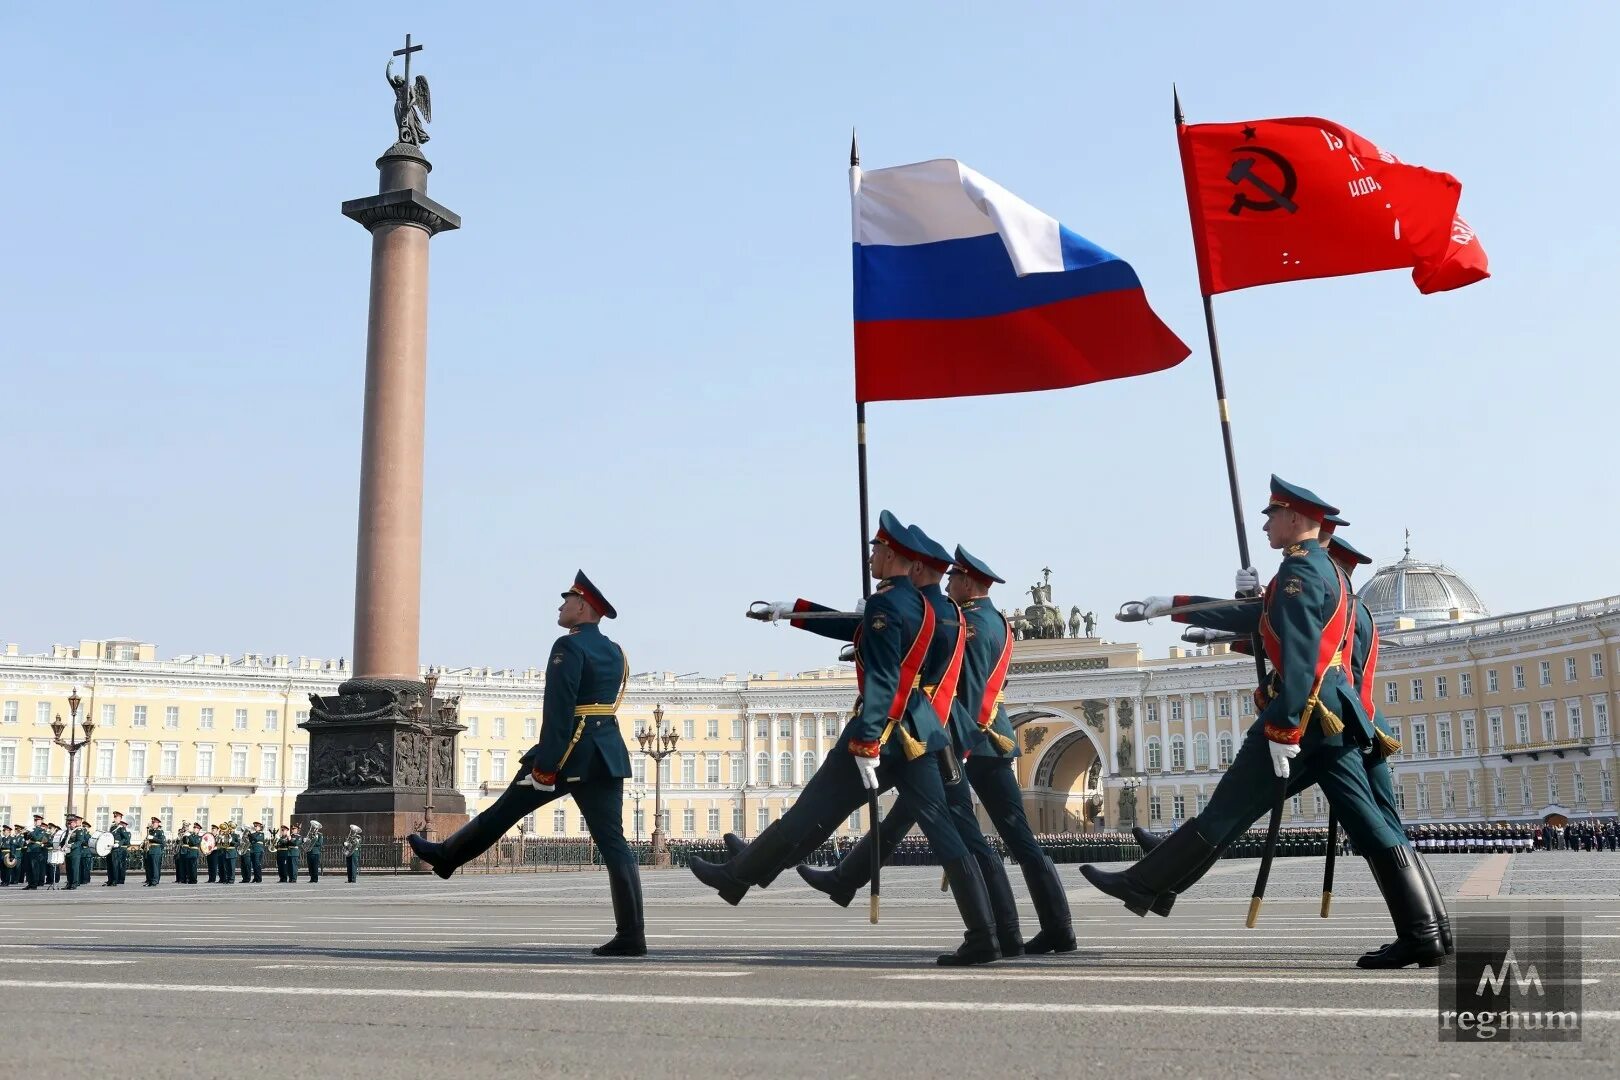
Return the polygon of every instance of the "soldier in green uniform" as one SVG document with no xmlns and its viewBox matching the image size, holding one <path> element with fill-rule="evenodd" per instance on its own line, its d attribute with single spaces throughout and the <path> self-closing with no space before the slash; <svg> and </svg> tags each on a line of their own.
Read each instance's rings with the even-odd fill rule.
<svg viewBox="0 0 1620 1080">
<path fill-rule="evenodd" d="M 122 885 L 125 881 L 128 852 L 132 842 L 132 833 L 124 821 L 124 816 L 121 812 L 113 811 L 110 831 L 114 840 L 114 847 L 107 857 L 105 885 L 110 886 Z"/>
<path fill-rule="evenodd" d="M 322 859 L 324 848 L 324 838 L 321 822 L 312 819 L 309 823 L 309 834 L 303 843 L 308 880 L 312 883 L 318 883 L 322 867 Z"/>
<path fill-rule="evenodd" d="M 1345 654 L 1352 650 L 1348 585 L 1325 552 L 1319 539 L 1324 518 L 1338 511 L 1316 495 L 1273 476 L 1265 530 L 1273 548 L 1284 550 L 1283 566 L 1264 593 L 1264 601 L 1178 616 L 1178 620 L 1243 634 L 1259 631 L 1274 669 L 1267 685 L 1257 692 L 1260 714 L 1207 806 L 1129 870 L 1114 874 L 1089 866 L 1081 868 L 1088 881 L 1142 916 L 1167 891 L 1181 892 L 1184 883 L 1195 881 L 1219 855 L 1220 848 L 1268 811 L 1277 791 L 1272 775 L 1286 782 L 1293 774 L 1320 785 L 1358 851 L 1367 857 L 1396 927 L 1398 941 L 1375 966 L 1436 965 L 1444 954 L 1437 913 L 1405 835 L 1381 814 L 1360 756 L 1375 744 L 1376 728 L 1345 670 Z M 1205 597 L 1150 597 L 1140 607 L 1148 618 Z M 1238 594 L 1250 593 L 1259 576 L 1247 568 L 1238 573 Z"/>
<path fill-rule="evenodd" d="M 936 563 L 943 557 L 950 563 L 950 599 L 959 607 L 966 629 L 961 675 L 951 706 L 950 735 L 968 784 L 945 789 L 959 830 L 980 864 L 995 917 L 1002 957 L 1074 951 L 1076 944 L 1067 898 L 1052 862 L 1036 842 L 1026 817 L 1014 767 L 1018 750 L 1001 696 L 1010 664 L 1013 638 L 1006 620 L 988 598 L 991 584 L 1005 582 L 984 563 L 958 545 L 952 558 L 936 545 L 928 553 Z M 1000 836 L 1020 866 L 1041 924 L 1041 931 L 1025 945 L 1018 937 L 1018 917 L 1000 854 L 989 846 L 979 829 L 968 787 L 976 793 Z M 855 891 L 870 879 L 870 832 L 836 867 L 823 871 L 801 864 L 797 871 L 808 883 L 846 906 Z M 898 805 L 883 820 L 879 835 L 886 863 L 916 822 Z M 927 548 L 932 543 L 915 525 L 912 533 Z"/>
<path fill-rule="evenodd" d="M 46 830 L 44 816 L 36 813 L 32 819 L 32 827 L 26 834 L 24 848 L 26 859 L 27 884 L 24 891 L 38 889 L 45 883 L 47 864 L 47 849 L 51 834 Z"/>
<path fill-rule="evenodd" d="M 160 883 L 162 859 L 167 838 L 160 818 L 154 816 L 149 821 L 146 831 L 144 856 L 145 886 L 155 886 Z"/>
<path fill-rule="evenodd" d="M 858 693 L 856 707 L 841 736 L 791 807 L 745 848 L 722 864 L 694 858 L 688 867 L 730 904 L 738 904 L 750 888 L 770 880 L 784 868 L 798 864 L 855 811 L 868 803 L 868 793 L 897 787 L 900 801 L 915 818 L 942 863 L 966 933 L 958 950 L 937 957 L 938 964 L 952 966 L 986 963 L 1001 958 L 996 927 L 979 864 L 961 838 L 946 800 L 939 752 L 949 746 L 946 731 L 922 687 L 921 672 L 937 621 L 935 610 L 910 579 L 920 544 L 890 512 L 882 511 L 873 544 L 870 571 L 880 583 L 851 630 L 846 624 L 856 620 L 814 621 L 818 634 L 854 638 Z M 803 600 L 791 607 L 799 611 L 816 610 L 818 606 Z"/>
<path fill-rule="evenodd" d="M 200 823 L 192 822 L 188 831 L 183 826 L 176 854 L 177 881 L 189 884 L 197 884 L 199 880 L 197 870 L 201 857 L 202 829 Z"/>
<path fill-rule="evenodd" d="M 288 826 L 283 826 L 278 830 L 275 842 L 278 874 L 278 881 L 282 883 L 296 883 L 298 842 L 296 836 Z"/>
<path fill-rule="evenodd" d="M 351 824 L 349 828 L 350 834 L 344 842 L 347 876 L 348 883 L 357 883 L 361 856 L 362 831 L 359 825 Z"/>
<path fill-rule="evenodd" d="M 0 886 L 9 886 L 14 883 L 17 870 L 21 867 L 21 859 L 17 839 L 12 826 L 7 824 L 0 831 Z"/>
<path fill-rule="evenodd" d="M 244 869 L 244 880 L 250 874 L 252 883 L 262 883 L 262 863 L 266 848 L 266 835 L 263 822 L 254 821 L 248 833 L 248 865 Z"/>
<path fill-rule="evenodd" d="M 90 830 L 84 826 L 82 817 L 70 813 L 66 818 L 68 834 L 66 842 L 66 858 L 64 870 L 67 881 L 65 888 L 71 890 L 88 883 Z"/>
<path fill-rule="evenodd" d="M 592 950 L 593 955 L 617 957 L 646 955 L 645 925 L 639 868 L 623 833 L 623 784 L 631 774 L 628 752 L 617 719 L 630 669 L 624 650 L 601 633 L 600 622 L 618 612 L 581 570 L 562 597 L 557 623 L 569 632 L 555 641 L 548 664 L 539 742 L 520 758 L 519 772 L 498 800 L 439 844 L 413 833 L 407 838 L 414 852 L 442 878 L 449 878 L 456 868 L 485 851 L 523 818 L 560 797 L 571 796 L 583 815 L 607 871 L 616 932 L 608 942 Z"/>
</svg>

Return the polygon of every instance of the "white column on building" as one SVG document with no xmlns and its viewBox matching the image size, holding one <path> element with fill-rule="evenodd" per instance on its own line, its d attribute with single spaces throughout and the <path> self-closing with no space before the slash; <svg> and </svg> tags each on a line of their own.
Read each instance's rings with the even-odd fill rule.
<svg viewBox="0 0 1620 1080">
<path fill-rule="evenodd" d="M 818 765 L 824 759 L 826 754 L 824 742 L 825 738 L 825 716 L 818 713 L 815 719 L 815 744 L 816 758 Z"/>
<path fill-rule="evenodd" d="M 751 786 L 756 784 L 760 781 L 755 775 L 755 757 L 754 732 L 756 716 L 745 711 L 744 716 L 744 753 L 743 772 L 745 779 L 744 783 Z"/>
<path fill-rule="evenodd" d="M 779 736 L 780 714 L 772 713 L 769 720 L 769 759 L 767 765 L 767 775 L 763 781 L 768 784 L 785 784 L 790 782 L 791 777 L 777 777 L 773 780 L 774 772 L 778 769 L 779 753 Z"/>
<path fill-rule="evenodd" d="M 1168 695 L 1157 695 L 1157 707 L 1160 739 L 1161 745 L 1161 771 L 1168 772 L 1170 767 L 1170 743 L 1169 726 Z"/>
<path fill-rule="evenodd" d="M 1143 696 L 1137 695 L 1133 700 L 1134 767 L 1138 773 L 1145 771 L 1145 758 L 1146 724 Z"/>
<path fill-rule="evenodd" d="M 1206 768 L 1214 768 L 1218 760 L 1217 743 L 1217 726 L 1215 702 L 1215 693 L 1207 690 L 1204 695 L 1206 708 L 1206 734 L 1208 741 L 1208 763 Z"/>
<path fill-rule="evenodd" d="M 1107 699 L 1108 760 L 1103 771 L 1104 775 L 1115 775 L 1118 771 L 1118 742 L 1119 736 L 1116 698 L 1110 695 Z"/>
<path fill-rule="evenodd" d="M 1231 705 L 1230 712 L 1231 733 L 1233 738 L 1233 748 L 1234 758 L 1243 741 L 1243 737 L 1241 725 L 1241 711 L 1242 699 L 1228 690 L 1228 697 Z"/>
</svg>

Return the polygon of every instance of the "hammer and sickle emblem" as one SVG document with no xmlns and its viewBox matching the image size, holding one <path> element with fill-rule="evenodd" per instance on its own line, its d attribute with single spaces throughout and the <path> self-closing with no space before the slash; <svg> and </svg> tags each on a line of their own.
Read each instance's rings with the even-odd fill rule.
<svg viewBox="0 0 1620 1080">
<path fill-rule="evenodd" d="M 1243 189 L 1236 192 L 1229 212 L 1236 216 L 1246 209 L 1263 212 L 1281 209 L 1291 214 L 1297 212 L 1299 206 L 1292 200 L 1297 188 L 1297 175 L 1291 163 L 1278 152 L 1259 146 L 1247 145 L 1234 149 L 1234 153 L 1259 155 L 1270 161 L 1280 170 L 1282 181 L 1280 189 L 1254 172 L 1256 157 L 1242 157 L 1233 163 L 1227 175 L 1227 180 L 1234 185 L 1246 183 L 1265 196 L 1265 201 L 1252 198 Z"/>
</svg>

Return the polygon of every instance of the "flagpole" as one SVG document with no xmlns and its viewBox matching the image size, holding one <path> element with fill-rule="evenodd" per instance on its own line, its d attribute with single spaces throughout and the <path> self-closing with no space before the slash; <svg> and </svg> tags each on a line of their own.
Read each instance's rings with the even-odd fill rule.
<svg viewBox="0 0 1620 1080">
<path fill-rule="evenodd" d="M 1200 272 L 1200 287 L 1231 500 L 1241 568 L 1252 566 L 1243 519 L 1242 502 L 1236 466 L 1229 407 L 1220 355 L 1211 295 L 1203 290 L 1203 274 Z M 1288 779 L 1280 777 L 1276 780 L 1274 798 L 1268 823 L 1266 840 L 1245 923 L 1252 930 L 1256 923 L 1276 851 Z M 1261 635 L 1257 631 L 1250 636 L 1259 687 L 1264 687 L 1267 680 L 1265 654 Z M 1186 156 L 1182 153 L 1182 164 L 1188 199 L 1190 221 L 1196 233 L 1197 218 L 1194 212 L 1194 191 L 1191 179 L 1186 175 Z M 1173 84 L 1174 115 L 1179 147 L 1185 122 L 1178 92 Z M 1199 238 L 1195 234 L 1195 254 Z"/>
<path fill-rule="evenodd" d="M 863 598 L 871 598 L 871 579 L 868 570 L 867 542 L 870 536 L 869 522 L 868 474 L 865 403 L 856 396 L 856 447 L 857 455 L 860 535 L 859 542 L 859 571 Z M 858 235 L 859 213 L 858 201 L 861 179 L 860 159 L 857 134 L 852 128 L 849 168 L 852 220 L 852 239 Z M 854 286 L 859 290 L 857 262 L 853 271 L 857 278 Z"/>
</svg>

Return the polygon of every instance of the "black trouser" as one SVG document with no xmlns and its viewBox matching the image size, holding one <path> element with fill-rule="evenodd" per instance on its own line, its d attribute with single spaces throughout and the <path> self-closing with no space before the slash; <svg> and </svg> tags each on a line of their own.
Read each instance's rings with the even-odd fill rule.
<svg viewBox="0 0 1620 1080">
<path fill-rule="evenodd" d="M 144 854 L 144 863 L 145 875 L 147 883 L 153 885 L 158 884 L 161 878 L 161 863 L 163 851 L 162 847 L 154 847 L 147 850 Z"/>
<path fill-rule="evenodd" d="M 37 888 L 45 884 L 47 880 L 47 866 L 46 853 L 44 847 L 37 847 L 30 850 L 25 851 L 26 860 L 27 882 L 30 887 Z"/>
<path fill-rule="evenodd" d="M 219 870 L 219 883 L 234 883 L 235 877 L 235 853 L 227 850 L 222 852 L 217 851 Z"/>
<path fill-rule="evenodd" d="M 1016 774 L 1015 759 L 988 755 L 970 756 L 964 768 L 966 775 L 998 834 L 1005 844 L 1009 855 L 1023 868 L 1044 866 L 1045 853 L 1038 843 L 1028 822 Z"/>
<path fill-rule="evenodd" d="M 127 861 L 127 852 L 123 847 L 117 847 L 108 856 L 106 872 L 106 879 L 108 884 L 117 885 L 124 883 Z"/>
<path fill-rule="evenodd" d="M 564 796 L 571 796 L 583 815 L 588 829 L 605 864 L 636 865 L 636 859 L 623 835 L 623 778 L 605 777 L 574 781 L 560 779 L 553 791 L 543 792 L 518 782 L 531 774 L 529 766 L 521 765 L 519 771 L 497 801 L 444 841 L 444 848 L 459 867 L 487 850 L 517 823 L 543 806 Z"/>
<path fill-rule="evenodd" d="M 216 850 L 210 852 L 206 855 L 208 879 L 208 883 L 214 883 L 218 880 L 219 874 L 219 861 L 222 854 Z"/>
<path fill-rule="evenodd" d="M 321 851 L 311 851 L 306 854 L 305 858 L 309 881 L 313 883 L 319 881 L 321 870 Z"/>
<path fill-rule="evenodd" d="M 251 872 L 251 880 L 255 883 L 262 883 L 262 873 L 263 851 L 256 848 L 250 853 L 249 860 L 249 868 Z"/>
<path fill-rule="evenodd" d="M 360 865 L 360 857 L 358 852 L 353 852 L 347 856 L 347 880 L 351 883 L 357 882 Z"/>
</svg>

